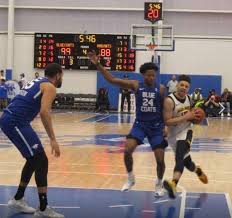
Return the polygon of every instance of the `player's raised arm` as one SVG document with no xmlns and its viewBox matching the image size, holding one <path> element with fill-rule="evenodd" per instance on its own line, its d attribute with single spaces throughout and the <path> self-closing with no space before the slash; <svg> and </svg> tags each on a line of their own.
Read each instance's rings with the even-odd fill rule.
<svg viewBox="0 0 232 218">
<path fill-rule="evenodd" d="M 97 68 L 102 74 L 107 81 L 113 84 L 121 87 L 124 88 L 132 89 L 132 90 L 136 91 L 138 87 L 138 81 L 134 80 L 125 80 L 118 78 L 115 77 L 107 70 L 100 64 L 98 56 L 97 56 L 95 51 L 91 51 L 87 53 L 90 60 Z"/>
</svg>

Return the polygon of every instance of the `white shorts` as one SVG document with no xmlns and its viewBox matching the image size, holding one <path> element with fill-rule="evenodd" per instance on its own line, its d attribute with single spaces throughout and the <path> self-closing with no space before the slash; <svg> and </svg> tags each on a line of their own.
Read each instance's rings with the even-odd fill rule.
<svg viewBox="0 0 232 218">
<path fill-rule="evenodd" d="M 175 135 L 168 135 L 168 143 L 172 148 L 175 153 L 176 150 L 176 142 L 180 140 L 186 140 L 188 130 L 192 129 L 191 128 L 187 128 L 189 129 L 186 129 Z"/>
</svg>

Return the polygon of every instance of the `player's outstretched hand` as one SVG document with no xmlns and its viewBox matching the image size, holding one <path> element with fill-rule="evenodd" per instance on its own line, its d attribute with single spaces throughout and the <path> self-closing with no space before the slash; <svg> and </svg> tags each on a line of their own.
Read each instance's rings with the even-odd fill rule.
<svg viewBox="0 0 232 218">
<path fill-rule="evenodd" d="M 55 157 L 59 157 L 60 156 L 60 152 L 59 145 L 56 140 L 51 140 L 50 142 L 52 150 L 51 153 L 54 154 Z"/>
<path fill-rule="evenodd" d="M 87 55 L 92 63 L 95 64 L 97 64 L 99 62 L 98 57 L 95 51 L 93 49 L 91 52 L 90 50 L 87 54 Z"/>
</svg>

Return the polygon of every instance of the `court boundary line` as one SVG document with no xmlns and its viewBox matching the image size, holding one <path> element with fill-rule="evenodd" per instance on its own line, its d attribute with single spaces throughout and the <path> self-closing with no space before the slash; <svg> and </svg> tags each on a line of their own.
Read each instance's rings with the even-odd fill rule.
<svg viewBox="0 0 232 218">
<path fill-rule="evenodd" d="M 97 175 L 108 176 L 106 175 L 113 176 L 121 176 L 125 177 L 127 176 L 126 174 L 122 174 L 118 173 L 119 174 L 111 173 L 97 173 L 83 172 L 77 172 L 69 171 L 71 172 L 63 171 L 56 171 L 50 170 L 49 173 L 53 173 L 70 174 L 82 174 L 93 175 Z M 0 169 L 0 174 L 3 175 L 8 175 L 16 173 L 21 174 L 21 170 L 11 170 L 9 173 L 9 170 L 4 170 Z M 138 175 L 135 177 L 141 179 L 154 180 L 154 178 L 157 178 L 153 176 L 142 175 Z M 224 183 L 232 183 L 232 181 L 224 180 L 210 180 L 211 182 Z M 184 178 L 181 180 L 189 180 L 193 181 L 194 180 L 198 181 L 198 179 L 196 178 L 186 179 L 188 178 Z"/>
<path fill-rule="evenodd" d="M 105 119 L 113 115 L 108 115 L 106 116 L 105 114 L 105 117 L 102 118 L 94 121 L 89 123 L 96 123 Z M 104 116 L 104 115 L 103 115 L 103 116 Z"/>
<path fill-rule="evenodd" d="M 231 218 L 232 216 L 232 205 L 230 195 L 227 193 L 225 193 L 226 203 L 227 201 L 227 205 L 229 212 Z"/>
<path fill-rule="evenodd" d="M 54 205 L 50 206 L 55 209 L 79 209 L 82 207 L 76 206 L 52 206 Z M 8 204 L 0 204 L 0 206 L 7 207 L 8 207 Z"/>
<path fill-rule="evenodd" d="M 184 218 L 185 216 L 186 202 L 186 198 L 187 192 L 185 188 L 179 185 L 178 184 L 177 188 L 180 188 L 182 192 L 180 196 L 181 196 L 181 201 L 180 205 L 179 218 Z"/>
<path fill-rule="evenodd" d="M 63 165 L 78 166 L 97 166 L 101 167 L 99 166 L 106 167 L 106 166 L 108 167 L 115 166 L 113 167 L 125 168 L 125 166 L 123 165 L 107 164 L 86 164 L 72 163 L 68 164 L 66 163 Z M 25 162 L 12 162 L 4 161 L 0 161 L 0 165 L 3 164 L 3 165 L 6 164 L 16 165 L 18 166 L 20 164 L 25 164 Z M 137 166 L 136 169 L 152 169 L 155 167 L 153 166 Z M 224 171 L 219 173 L 226 174 L 232 174 L 232 172 L 230 171 Z M 206 169 L 208 173 L 214 173 L 219 171 L 217 171 L 207 170 L 207 167 Z M 166 167 L 166 170 L 173 170 L 173 168 L 171 167 Z M 49 165 L 57 165 L 57 163 L 49 163 Z M 125 175 L 127 175 L 126 172 Z M 150 177 L 152 177 L 151 175 Z"/>
<path fill-rule="evenodd" d="M 99 115 L 98 114 L 94 114 L 94 115 L 88 117 L 75 122 L 74 120 L 75 123 L 79 123 L 84 122 L 84 121 L 95 117 Z"/>
<path fill-rule="evenodd" d="M 100 190 L 113 191 L 117 191 L 121 192 L 121 189 L 104 188 L 88 187 L 72 186 L 74 187 L 61 186 L 51 185 L 47 187 L 49 188 L 60 189 L 73 189 L 90 190 Z M 191 193 L 196 194 L 214 194 L 225 195 L 225 192 L 197 192 L 189 191 L 191 192 L 187 192 L 187 194 Z M 154 190 L 141 190 L 133 189 L 129 191 L 132 192 L 134 191 L 137 192 L 154 192 Z M 12 185 L 0 184 L 0 187 L 13 187 L 17 188 L 19 186 L 17 185 Z M 31 188 L 36 188 L 36 186 L 31 184 L 27 186 Z M 180 193 L 180 195 L 177 196 L 180 196 L 181 194 L 181 192 L 177 192 Z M 180 187 L 179 184 L 178 187 Z"/>
</svg>

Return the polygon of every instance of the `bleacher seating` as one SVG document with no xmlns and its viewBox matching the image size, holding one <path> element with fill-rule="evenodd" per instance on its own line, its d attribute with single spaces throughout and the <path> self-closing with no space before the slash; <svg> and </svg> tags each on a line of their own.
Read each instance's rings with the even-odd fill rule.
<svg viewBox="0 0 232 218">
<path fill-rule="evenodd" d="M 56 109 L 67 109 L 86 110 L 95 110 L 96 104 L 96 95 L 92 94 L 76 94 L 68 93 L 66 94 L 62 93 L 58 93 L 53 103 L 53 108 Z"/>
</svg>

